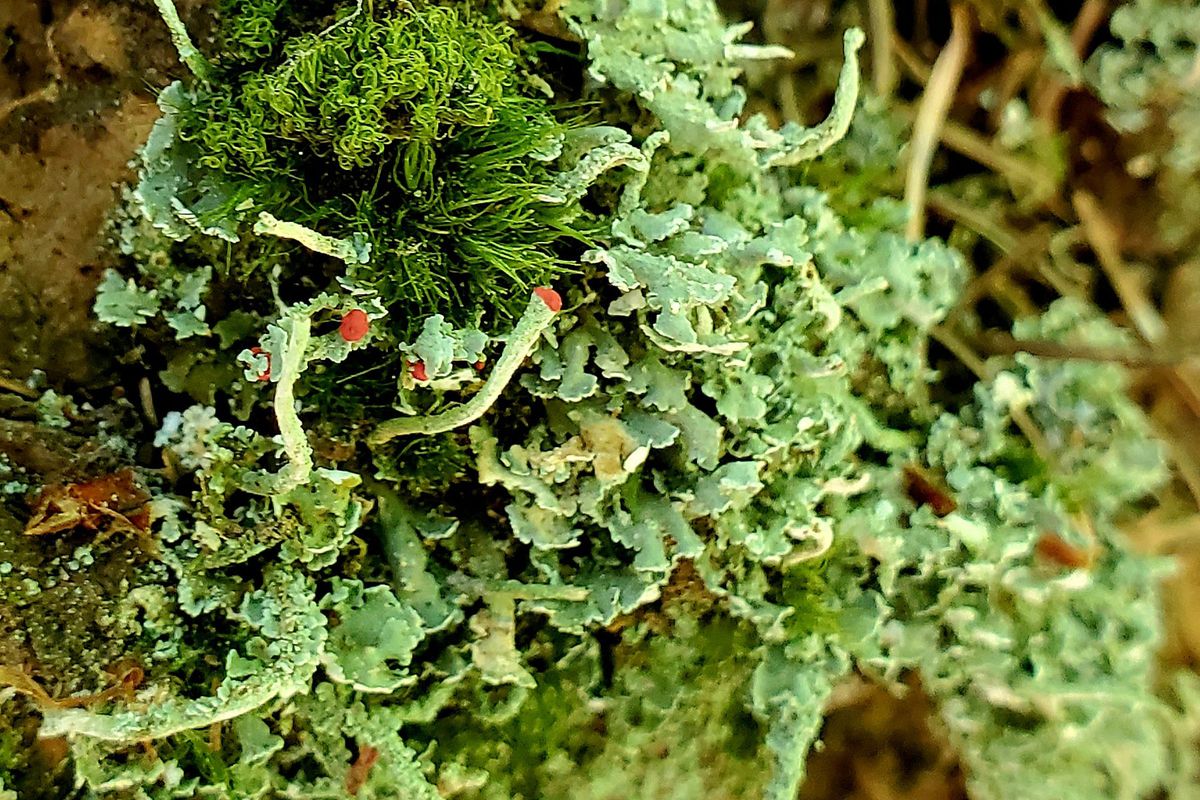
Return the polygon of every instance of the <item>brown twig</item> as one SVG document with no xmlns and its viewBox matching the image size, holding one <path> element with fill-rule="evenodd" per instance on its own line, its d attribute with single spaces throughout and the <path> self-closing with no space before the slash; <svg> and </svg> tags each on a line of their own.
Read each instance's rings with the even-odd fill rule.
<svg viewBox="0 0 1200 800">
<path fill-rule="evenodd" d="M 548 0 L 540 10 L 528 12 L 518 20 L 522 26 L 551 38 L 577 44 L 583 41 L 568 28 L 563 18 L 558 15 L 561 0 Z"/>
<path fill-rule="evenodd" d="M 992 130 L 998 129 L 1001 124 L 1002 117 L 1010 101 L 1019 94 L 1033 76 L 1037 75 L 1041 69 L 1045 53 L 1039 48 L 1030 47 L 1022 50 L 1016 50 L 1009 54 L 994 86 L 995 101 L 989 112 L 989 125 Z"/>
<path fill-rule="evenodd" d="M 1005 178 L 1011 186 L 1024 193 L 1028 193 L 1040 198 L 1053 196 L 1057 185 L 1053 172 L 1033 161 L 1015 155 L 995 145 L 987 137 L 964 125 L 949 119 L 943 127 L 941 134 L 941 142 L 945 147 L 969 158 Z"/>
<path fill-rule="evenodd" d="M 1170 339 L 1168 326 L 1143 286 L 1122 256 L 1117 227 L 1104 211 L 1095 197 L 1081 190 L 1074 193 L 1072 200 L 1086 239 L 1139 337 L 1158 352 L 1177 356 L 1164 365 L 1166 372 L 1166 385 L 1196 413 L 1200 413 L 1200 389 L 1188 364 L 1181 363 L 1192 353 L 1171 352 L 1167 345 Z M 1200 468 L 1178 443 L 1168 439 L 1178 473 L 1188 486 L 1196 502 L 1200 506 Z"/>
<path fill-rule="evenodd" d="M 1200 418 L 1200 391 L 1196 390 L 1200 383 L 1200 367 L 1194 365 L 1182 365 L 1171 373 L 1170 377 L 1172 385 L 1181 399 L 1195 417 Z"/>
<path fill-rule="evenodd" d="M 1170 390 L 1187 408 L 1191 415 L 1191 419 L 1183 421 L 1183 425 L 1194 425 L 1196 419 L 1200 419 L 1200 393 L 1196 388 L 1200 383 L 1197 379 L 1197 371 L 1192 364 L 1183 364 L 1168 370 L 1166 377 L 1166 382 Z M 1196 505 L 1200 508 L 1200 464 L 1194 454 L 1185 443 L 1188 439 L 1172 435 L 1169 430 L 1164 430 L 1161 438 L 1168 443 L 1179 476 L 1187 487 Z M 1166 427 L 1160 422 L 1159 427 Z"/>
<path fill-rule="evenodd" d="M 987 209 L 974 206 L 944 189 L 934 189 L 929 195 L 928 206 L 941 216 L 976 233 L 996 248 L 1001 256 L 973 277 L 964 289 L 947 321 L 959 319 L 987 295 L 1000 302 L 1013 317 L 1038 313 L 1036 308 L 1025 292 L 1018 290 L 1012 275 L 1024 275 L 1042 282 L 1062 296 L 1081 296 L 1080 287 L 1056 271 L 1046 257 L 1047 239 L 1043 232 L 1037 230 L 1021 233 L 1001 220 L 994 219 Z"/>
<path fill-rule="evenodd" d="M 1177 554 L 1188 550 L 1200 551 L 1200 514 L 1167 521 L 1160 520 L 1154 513 L 1146 515 L 1127 530 L 1130 538 L 1141 552 L 1156 554 Z"/>
<path fill-rule="evenodd" d="M 1169 436 L 1169 432 L 1164 432 L 1163 440 L 1167 442 L 1170 455 L 1175 464 L 1178 475 L 1186 487 L 1195 505 L 1200 509 L 1200 465 L 1188 449 Z"/>
<path fill-rule="evenodd" d="M 6 377 L 0 376 L 0 391 L 10 392 L 35 401 L 39 396 L 38 392 L 25 384 Z"/>
<path fill-rule="evenodd" d="M 890 39 L 890 49 L 896 58 L 896 63 L 915 81 L 923 86 L 927 84 L 931 75 L 931 68 L 916 50 L 902 37 L 897 33 L 893 33 Z"/>
</svg>

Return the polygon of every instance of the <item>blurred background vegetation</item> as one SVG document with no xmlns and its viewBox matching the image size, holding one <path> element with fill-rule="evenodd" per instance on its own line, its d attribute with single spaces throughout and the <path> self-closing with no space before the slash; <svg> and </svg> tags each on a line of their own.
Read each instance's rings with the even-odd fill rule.
<svg viewBox="0 0 1200 800">
<path fill-rule="evenodd" d="M 730 14 L 757 20 L 757 36 L 793 49 L 795 60 L 754 75 L 756 108 L 780 120 L 816 118 L 836 69 L 837 32 L 852 22 L 868 31 L 866 76 L 875 96 L 865 104 L 909 143 L 899 164 L 879 164 L 870 180 L 888 182 L 912 207 L 909 233 L 941 236 L 967 255 L 975 274 L 956 311 L 934 335 L 942 351 L 929 354 L 946 375 L 987 372 L 989 357 L 1025 351 L 1053 358 L 1113 361 L 1128 366 L 1138 398 L 1169 448 L 1174 480 L 1128 529 L 1135 547 L 1175 558 L 1179 566 L 1164 592 L 1163 673 L 1200 667 L 1200 436 L 1200 95 L 1200 6 L 1196 2 L 1008 0 L 861 0 L 768 0 L 727 5 Z M 914 695 L 898 700 L 866 684 L 847 686 L 825 725 L 826 750 L 814 756 L 805 798 L 948 798 L 965 796 L 954 756 L 943 747 L 914 680 Z M 1134 335 L 1136 348 L 1075 350 L 1009 337 L 1010 323 L 1063 296 L 1083 298 Z"/>
<path fill-rule="evenodd" d="M 1200 663 L 1200 495 L 1200 49 L 1200 3 L 1162 0 L 725 0 L 728 16 L 757 23 L 749 40 L 788 46 L 792 59 L 752 66 L 748 113 L 762 112 L 775 121 L 815 122 L 827 111 L 841 60 L 841 31 L 854 24 L 868 32 L 865 82 L 871 89 L 856 123 L 868 133 L 909 142 L 900 161 L 855 154 L 863 170 L 844 179 L 862 185 L 864 199 L 885 192 L 906 198 L 913 210 L 908 234 L 941 236 L 967 255 L 975 274 L 956 312 L 937 330 L 930 356 L 950 392 L 993 369 L 991 358 L 1025 351 L 1046 357 L 1123 363 L 1133 376 L 1136 395 L 1170 449 L 1174 479 L 1128 528 L 1134 544 L 1147 552 L 1175 557 L 1179 565 L 1164 594 L 1163 674 Z M 99 345 L 104 337 L 90 316 L 92 295 L 105 265 L 103 221 L 129 174 L 127 164 L 157 116 L 154 93 L 182 72 L 151 0 L 2 0 L 0 15 L 0 416 L 38 394 L 24 382 L 32 374 L 43 374 L 44 385 L 97 403 L 135 391 Z M 887 800 L 966 797 L 961 770 L 914 675 L 905 696 L 897 698 L 861 679 L 837 690 L 803 797 Z M 1011 323 L 1066 295 L 1086 300 L 1133 334 L 1133 347 L 1082 349 L 1010 336 Z M 203 32 L 208 10 L 204 0 L 178 3 L 193 30 Z M 46 470 L 76 454 L 45 447 Z M 524 24 L 544 30 L 547 16 L 533 13 Z"/>
</svg>

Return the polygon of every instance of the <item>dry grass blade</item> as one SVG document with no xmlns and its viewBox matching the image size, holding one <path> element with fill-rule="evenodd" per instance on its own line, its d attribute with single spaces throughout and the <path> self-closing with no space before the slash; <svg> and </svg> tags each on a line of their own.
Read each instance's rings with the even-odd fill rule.
<svg viewBox="0 0 1200 800">
<path fill-rule="evenodd" d="M 905 185 L 905 200 L 911 212 L 905 235 L 914 242 L 923 237 L 925 226 L 925 204 L 930 170 L 941 136 L 941 132 L 958 88 L 969 51 L 971 26 L 969 11 L 964 4 L 956 4 L 951 8 L 952 28 L 950 38 L 935 62 L 919 106 L 915 121 L 910 148 L 910 156 Z"/>
<path fill-rule="evenodd" d="M 1138 333 L 1147 342 L 1153 344 L 1162 341 L 1167 332 L 1164 322 L 1148 296 L 1122 257 L 1116 228 L 1101 208 L 1096 198 L 1088 192 L 1080 190 L 1074 193 L 1072 200 L 1086 235 L 1099 263 Z"/>
<path fill-rule="evenodd" d="M 870 0 L 868 5 L 873 79 L 875 92 L 882 98 L 890 98 L 894 92 L 899 81 L 899 76 L 894 55 L 894 10 L 892 0 Z"/>
<path fill-rule="evenodd" d="M 1077 360 L 1114 363 L 1131 368 L 1144 368 L 1176 365 L 1189 358 L 1200 355 L 1200 351 L 1193 349 L 1127 349 L 1119 350 L 1093 346 L 1040 340 L 1021 340 L 999 331 L 987 331 L 975 338 L 974 342 L 979 349 L 991 355 L 1009 355 L 1024 353 L 1044 358 L 1063 360 Z"/>
</svg>

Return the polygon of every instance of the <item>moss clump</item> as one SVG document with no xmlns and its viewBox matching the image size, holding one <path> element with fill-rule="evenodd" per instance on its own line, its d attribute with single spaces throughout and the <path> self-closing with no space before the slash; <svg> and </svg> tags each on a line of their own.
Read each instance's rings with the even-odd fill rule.
<svg viewBox="0 0 1200 800">
<path fill-rule="evenodd" d="M 411 189 L 428 185 L 435 159 L 434 145 L 469 129 L 487 129 L 509 108 L 518 61 L 508 30 L 452 8 L 432 7 L 417 12 L 398 13 L 379 20 L 359 11 L 319 32 L 298 34 L 270 51 L 269 63 L 243 72 L 211 96 L 187 133 L 203 145 L 202 165 L 254 178 L 262 170 L 289 173 L 303 179 L 305 165 L 332 157 L 342 170 L 373 166 L 397 145 L 403 183 Z"/>
<path fill-rule="evenodd" d="M 371 265 L 351 268 L 350 283 L 380 294 L 402 340 L 429 314 L 442 313 L 455 322 L 512 318 L 527 299 L 526 291 L 561 268 L 563 243 L 587 238 L 577 205 L 549 202 L 553 173 L 549 163 L 564 126 L 546 99 L 534 96 L 522 70 L 532 56 L 505 24 L 463 7 L 345 5 L 331 17 L 305 12 L 305 3 L 287 5 L 271 0 L 228 0 L 224 5 L 213 79 L 193 87 L 192 103 L 182 116 L 179 138 L 227 200 L 209 215 L 248 219 L 261 210 L 317 229 L 328 236 L 364 238 L 371 246 Z M 274 242 L 249 267 L 284 264 L 284 286 L 292 276 L 319 287 L 325 266 L 316 255 Z M 261 278 L 246 283 L 261 287 Z"/>
</svg>

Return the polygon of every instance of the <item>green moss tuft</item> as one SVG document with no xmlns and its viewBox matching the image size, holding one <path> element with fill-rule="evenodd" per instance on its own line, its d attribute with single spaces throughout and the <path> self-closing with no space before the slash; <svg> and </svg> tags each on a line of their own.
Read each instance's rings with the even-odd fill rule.
<svg viewBox="0 0 1200 800">
<path fill-rule="evenodd" d="M 213 81 L 194 87 L 192 103 L 182 114 L 179 140 L 194 151 L 191 160 L 221 191 L 226 201 L 205 212 L 215 223 L 231 216 L 246 220 L 263 210 L 335 237 L 361 236 L 371 244 L 372 264 L 355 268 L 346 278 L 358 287 L 377 291 L 390 311 L 396 338 L 405 339 L 429 314 L 442 313 L 455 323 L 512 319 L 525 302 L 527 290 L 560 270 L 571 241 L 585 242 L 588 228 L 575 204 L 547 202 L 554 188 L 549 161 L 566 126 L 548 100 L 533 95 L 522 74 L 529 58 L 508 26 L 469 9 L 435 6 L 374 8 L 345 5 L 332 17 L 309 16 L 300 31 L 300 11 L 277 0 L 226 0 L 218 35 L 219 49 Z M 254 264 L 283 267 L 283 284 L 310 281 L 329 269 L 314 256 L 285 243 L 272 243 Z M 252 290 L 263 291 L 261 273 L 245 276 Z"/>
<path fill-rule="evenodd" d="M 250 176 L 263 169 L 292 169 L 313 159 L 335 158 L 342 170 L 374 166 L 395 144 L 405 184 L 411 188 L 427 186 L 432 178 L 435 143 L 449 140 L 465 128 L 487 128 L 495 122 L 513 90 L 517 59 L 508 29 L 450 8 L 433 7 L 379 19 L 357 11 L 322 32 L 293 36 L 280 47 L 269 47 L 272 63 L 242 73 L 214 93 L 207 107 L 199 110 L 185 135 L 203 144 L 202 165 Z M 268 47 L 274 37 L 264 33 L 254 42 L 248 34 L 268 21 L 263 11 L 277 4 L 261 3 L 229 19 L 237 40 L 253 48 L 246 56 Z"/>
</svg>

